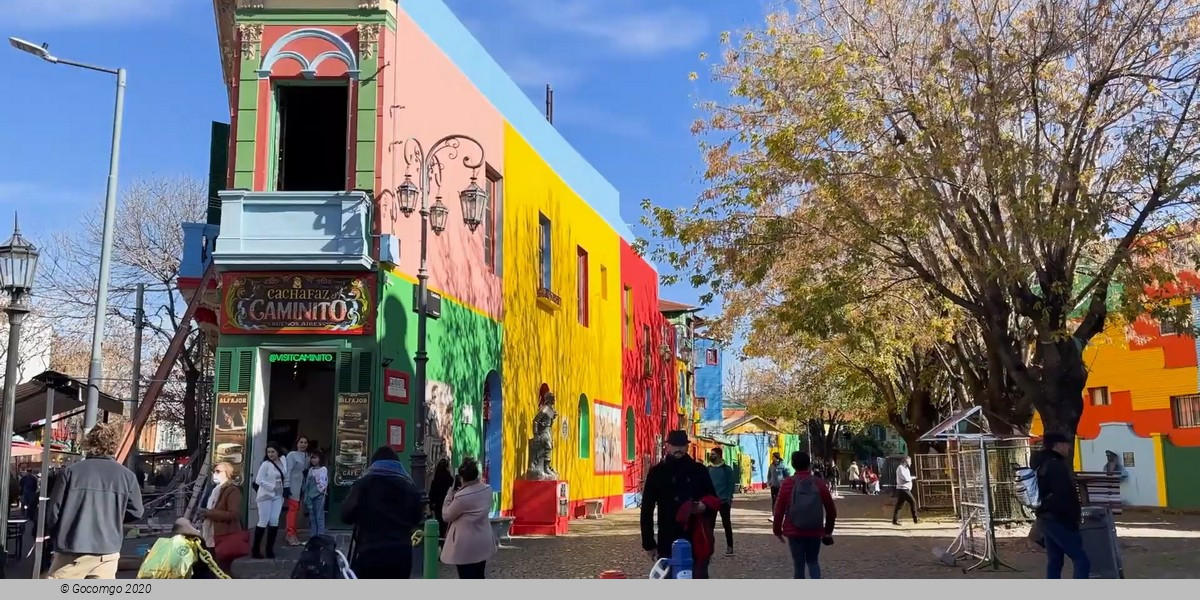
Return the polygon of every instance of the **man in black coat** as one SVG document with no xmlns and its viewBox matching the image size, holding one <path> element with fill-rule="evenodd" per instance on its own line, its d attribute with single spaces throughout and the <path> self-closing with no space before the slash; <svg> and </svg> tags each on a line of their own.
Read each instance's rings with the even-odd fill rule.
<svg viewBox="0 0 1200 600">
<path fill-rule="evenodd" d="M 359 579 L 409 579 L 412 568 L 412 531 L 421 524 L 423 515 L 420 490 L 390 447 L 382 446 L 373 454 L 371 464 L 366 473 L 353 484 L 342 506 L 342 521 L 354 526 L 353 540 L 354 548 L 350 557 L 351 568 Z"/>
<path fill-rule="evenodd" d="M 691 504 L 691 512 L 699 517 L 694 522 L 715 520 L 715 511 L 719 504 L 714 485 L 706 467 L 687 455 L 689 441 L 685 431 L 673 431 L 668 434 L 666 456 L 648 472 L 643 491 L 640 519 L 643 547 L 651 558 L 670 558 L 672 545 L 677 539 L 685 539 L 693 544 L 694 578 L 701 579 L 707 578 L 707 568 L 713 548 L 697 548 L 696 534 L 709 531 L 706 525 L 686 527 L 681 525 L 678 518 L 681 508 Z M 657 542 L 655 537 L 654 522 L 655 508 L 658 515 Z"/>
<path fill-rule="evenodd" d="M 1033 457 L 1030 466 L 1037 474 L 1040 504 L 1036 511 L 1038 528 L 1043 536 L 1047 557 L 1047 579 L 1060 579 L 1065 562 L 1064 557 L 1070 557 L 1074 567 L 1074 579 L 1089 579 L 1090 562 L 1084 550 L 1080 532 L 1081 506 L 1072 467 L 1067 461 L 1072 451 L 1072 443 L 1068 437 L 1058 432 L 1047 432 L 1043 438 L 1043 450 Z"/>
</svg>

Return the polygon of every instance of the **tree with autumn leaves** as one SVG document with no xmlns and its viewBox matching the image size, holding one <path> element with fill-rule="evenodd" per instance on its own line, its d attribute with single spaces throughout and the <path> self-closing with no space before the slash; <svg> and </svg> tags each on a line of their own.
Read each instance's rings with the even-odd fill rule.
<svg viewBox="0 0 1200 600">
<path fill-rule="evenodd" d="M 773 14 L 762 28 L 724 37 L 725 50 L 712 75 L 731 92 L 728 100 L 705 104 L 706 115 L 694 127 L 707 163 L 706 190 L 694 206 L 676 210 L 650 206 L 647 221 L 662 242 L 654 253 L 709 296 L 766 295 L 774 300 L 743 315 L 757 330 L 783 329 L 802 347 L 861 348 L 858 332 L 822 331 L 815 325 L 840 318 L 845 309 L 898 288 L 921 310 L 954 325 L 930 348 L 955 391 L 1024 426 L 1036 408 L 1047 430 L 1074 435 L 1082 410 L 1086 346 L 1113 319 L 1168 312 L 1169 298 L 1148 291 L 1171 287 L 1180 268 L 1195 268 L 1195 256 L 1170 250 L 1190 247 L 1196 217 L 1200 123 L 1195 102 L 1200 69 L 1200 6 L 1189 0 L 981 0 L 798 0 L 793 11 Z M 886 313 L 874 312 L 864 327 L 880 327 L 895 342 Z"/>
</svg>

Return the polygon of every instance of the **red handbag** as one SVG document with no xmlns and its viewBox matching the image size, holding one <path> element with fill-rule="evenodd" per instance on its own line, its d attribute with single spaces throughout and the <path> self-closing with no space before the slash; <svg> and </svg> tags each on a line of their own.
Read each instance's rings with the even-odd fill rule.
<svg viewBox="0 0 1200 600">
<path fill-rule="evenodd" d="M 243 530 L 218 536 L 214 539 L 215 544 L 214 553 L 216 560 L 220 563 L 228 564 L 235 560 L 249 555 L 251 546 L 249 530 Z"/>
</svg>

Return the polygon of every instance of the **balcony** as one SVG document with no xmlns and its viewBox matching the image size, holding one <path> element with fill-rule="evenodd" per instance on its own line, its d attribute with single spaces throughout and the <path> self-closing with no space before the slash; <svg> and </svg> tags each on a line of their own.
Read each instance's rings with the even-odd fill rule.
<svg viewBox="0 0 1200 600">
<path fill-rule="evenodd" d="M 181 225 L 183 232 L 183 251 L 179 271 L 179 277 L 185 279 L 199 279 L 212 260 L 212 256 L 216 246 L 216 240 L 220 230 L 219 226 L 203 223 L 185 223 Z"/>
<path fill-rule="evenodd" d="M 213 256 L 219 270 L 367 270 L 373 267 L 370 239 L 370 199 L 366 192 L 275 192 L 221 191 L 221 231 Z"/>
</svg>

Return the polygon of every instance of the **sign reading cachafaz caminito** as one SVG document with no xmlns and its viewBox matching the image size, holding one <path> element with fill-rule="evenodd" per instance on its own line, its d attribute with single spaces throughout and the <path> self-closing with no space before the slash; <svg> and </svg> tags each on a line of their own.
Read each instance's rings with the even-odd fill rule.
<svg viewBox="0 0 1200 600">
<path fill-rule="evenodd" d="M 375 282 L 372 274 L 323 273 L 285 274 L 279 273 L 224 273 L 222 279 L 221 332 L 234 334 L 257 333 L 358 335 L 374 333 Z M 308 356 L 303 353 L 290 356 Z"/>
</svg>

